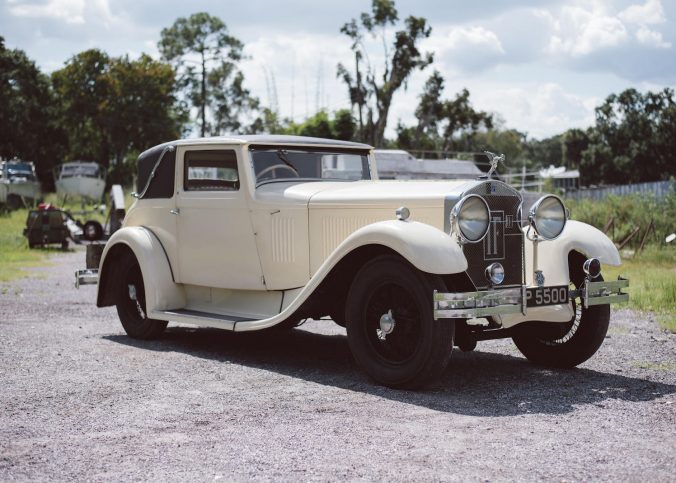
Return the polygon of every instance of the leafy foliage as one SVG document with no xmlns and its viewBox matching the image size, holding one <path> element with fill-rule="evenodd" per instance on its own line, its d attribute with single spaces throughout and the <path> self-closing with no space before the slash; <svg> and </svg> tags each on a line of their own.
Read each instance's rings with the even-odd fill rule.
<svg viewBox="0 0 676 483">
<path fill-rule="evenodd" d="M 673 89 L 666 88 L 659 92 L 648 92 L 643 94 L 634 89 L 628 89 L 619 94 L 611 94 L 603 104 L 596 109 L 596 122 L 589 135 L 589 143 L 583 153 L 580 165 L 582 176 L 586 184 L 622 184 L 667 179 L 674 175 L 673 154 L 676 150 L 676 108 Z"/>
<path fill-rule="evenodd" d="M 130 151 L 138 152 L 150 146 L 179 136 L 184 116 L 176 107 L 174 71 L 170 65 L 154 60 L 144 54 L 138 60 L 130 60 L 127 56 L 113 59 L 100 50 L 92 49 L 78 54 L 69 60 L 63 68 L 53 73 L 52 78 L 54 89 L 60 101 L 61 121 L 68 139 L 66 158 L 75 159 L 95 160 L 107 167 L 111 159 L 121 164 Z"/>
<path fill-rule="evenodd" d="M 62 126 L 57 121 L 57 102 L 48 77 L 41 73 L 33 61 L 29 59 L 23 51 L 16 49 L 5 49 L 4 39 L 0 36 L 0 156 L 11 158 L 16 156 L 22 159 L 35 161 L 39 178 L 45 183 L 45 188 L 50 188 L 53 182 L 51 171 L 56 161 L 63 155 L 64 147 Z"/>
<path fill-rule="evenodd" d="M 258 102 L 244 86 L 244 76 L 237 68 L 237 62 L 243 58 L 243 44 L 236 38 L 230 35 L 224 21 L 205 12 L 199 12 L 187 17 L 178 18 L 172 26 L 161 31 L 161 39 L 158 46 L 163 59 L 172 63 L 179 74 L 179 86 L 188 103 L 198 111 L 201 136 L 226 132 L 237 132 L 242 130 L 241 115 L 258 108 Z M 209 109 L 211 115 L 206 114 Z"/>
<path fill-rule="evenodd" d="M 473 144 L 473 138 L 480 129 L 490 129 L 493 125 L 493 119 L 492 115 L 482 111 L 474 110 L 469 100 L 469 91 L 464 89 L 452 100 L 443 100 L 444 80 L 439 71 L 435 71 L 425 84 L 415 114 L 418 122 L 416 127 L 405 127 L 400 124 L 397 128 L 398 145 L 403 149 L 447 152 L 451 150 L 464 150 L 467 145 Z"/>
<path fill-rule="evenodd" d="M 353 19 L 342 27 L 340 31 L 352 40 L 352 49 L 355 55 L 355 65 L 354 74 L 342 64 L 338 64 L 338 75 L 347 85 L 352 105 L 357 109 L 359 125 L 357 138 L 379 147 L 384 145 L 388 114 L 395 92 L 403 86 L 414 71 L 425 69 L 433 60 L 433 54 L 420 52 L 417 45 L 431 34 L 431 28 L 423 17 L 408 16 L 403 22 L 403 28 L 395 32 L 392 39 L 388 34 L 387 28 L 398 24 L 399 17 L 393 0 L 372 0 L 371 13 L 362 13 L 359 20 Z M 371 62 L 364 40 L 365 34 L 378 39 L 383 47 L 384 64 L 379 72 Z"/>
</svg>

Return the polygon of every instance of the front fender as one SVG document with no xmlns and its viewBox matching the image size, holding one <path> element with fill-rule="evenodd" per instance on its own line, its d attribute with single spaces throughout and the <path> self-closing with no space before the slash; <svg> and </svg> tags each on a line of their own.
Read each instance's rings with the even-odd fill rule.
<svg viewBox="0 0 676 483">
<path fill-rule="evenodd" d="M 98 307 L 115 304 L 114 293 L 116 280 L 114 266 L 123 252 L 130 250 L 139 262 L 144 282 L 146 299 L 146 310 L 149 314 L 152 310 L 170 310 L 184 307 L 186 302 L 185 294 L 182 288 L 173 281 L 173 276 L 169 262 L 163 247 L 159 240 L 149 229 L 139 226 L 121 228 L 113 234 L 107 243 L 102 254 L 99 271 L 100 275 L 97 297 L 97 303 Z"/>
<path fill-rule="evenodd" d="M 397 252 L 418 269 L 424 272 L 435 274 L 450 274 L 462 272 L 467 269 L 467 261 L 457 240 L 440 230 L 427 224 L 413 221 L 387 220 L 365 226 L 355 231 L 339 245 L 323 264 L 319 271 L 327 266 L 331 267 L 348 253 L 362 246 L 369 245 L 383 245 Z"/>
<path fill-rule="evenodd" d="M 589 258 L 594 257 L 599 259 L 603 265 L 617 266 L 621 264 L 619 252 L 613 243 L 603 232 L 592 226 L 578 221 L 569 220 L 562 234 L 556 240 L 542 240 L 537 242 L 536 256 L 534 252 L 534 242 L 526 240 L 526 256 L 527 282 L 534 286 L 533 277 L 534 270 L 542 270 L 546 278 L 546 285 L 563 284 L 568 284 L 569 280 L 568 254 L 572 251 L 577 251 Z"/>
</svg>

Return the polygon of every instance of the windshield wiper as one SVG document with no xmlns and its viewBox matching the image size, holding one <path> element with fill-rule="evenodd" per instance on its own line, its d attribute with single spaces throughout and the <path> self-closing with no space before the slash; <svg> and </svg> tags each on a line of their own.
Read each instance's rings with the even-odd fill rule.
<svg viewBox="0 0 676 483">
<path fill-rule="evenodd" d="M 299 171 L 297 169 L 289 160 L 287 155 L 288 151 L 282 149 L 278 149 L 276 153 L 277 157 L 288 166 L 298 175 L 299 175 Z"/>
</svg>

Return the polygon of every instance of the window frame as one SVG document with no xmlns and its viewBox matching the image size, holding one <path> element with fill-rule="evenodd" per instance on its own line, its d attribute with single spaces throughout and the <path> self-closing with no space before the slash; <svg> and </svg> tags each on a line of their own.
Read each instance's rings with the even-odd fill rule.
<svg viewBox="0 0 676 483">
<path fill-rule="evenodd" d="M 183 154 L 183 164 L 182 187 L 183 192 L 188 193 L 218 193 L 237 192 L 241 190 L 241 179 L 238 160 L 237 150 L 232 148 L 195 149 L 192 147 L 185 150 Z M 237 181 L 221 180 L 212 180 L 214 181 L 232 183 L 232 187 L 215 187 L 206 189 L 202 188 L 190 188 L 190 180 L 188 177 L 190 167 L 201 167 L 199 166 L 190 166 L 190 156 L 193 152 L 198 155 L 206 153 L 227 153 L 228 156 L 232 155 L 232 159 L 226 159 L 225 162 L 228 163 L 232 162 L 232 165 L 225 165 L 220 167 L 227 169 L 234 169 L 237 175 Z M 209 166 L 200 166 L 203 167 L 211 167 Z"/>
</svg>

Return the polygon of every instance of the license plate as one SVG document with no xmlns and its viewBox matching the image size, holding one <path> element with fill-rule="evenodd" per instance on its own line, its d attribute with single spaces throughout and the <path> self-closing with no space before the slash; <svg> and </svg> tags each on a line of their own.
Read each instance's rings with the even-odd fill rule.
<svg viewBox="0 0 676 483">
<path fill-rule="evenodd" d="M 532 307 L 554 305 L 567 303 L 569 295 L 569 286 L 551 286 L 549 287 L 539 287 L 527 288 L 527 307 Z"/>
</svg>

